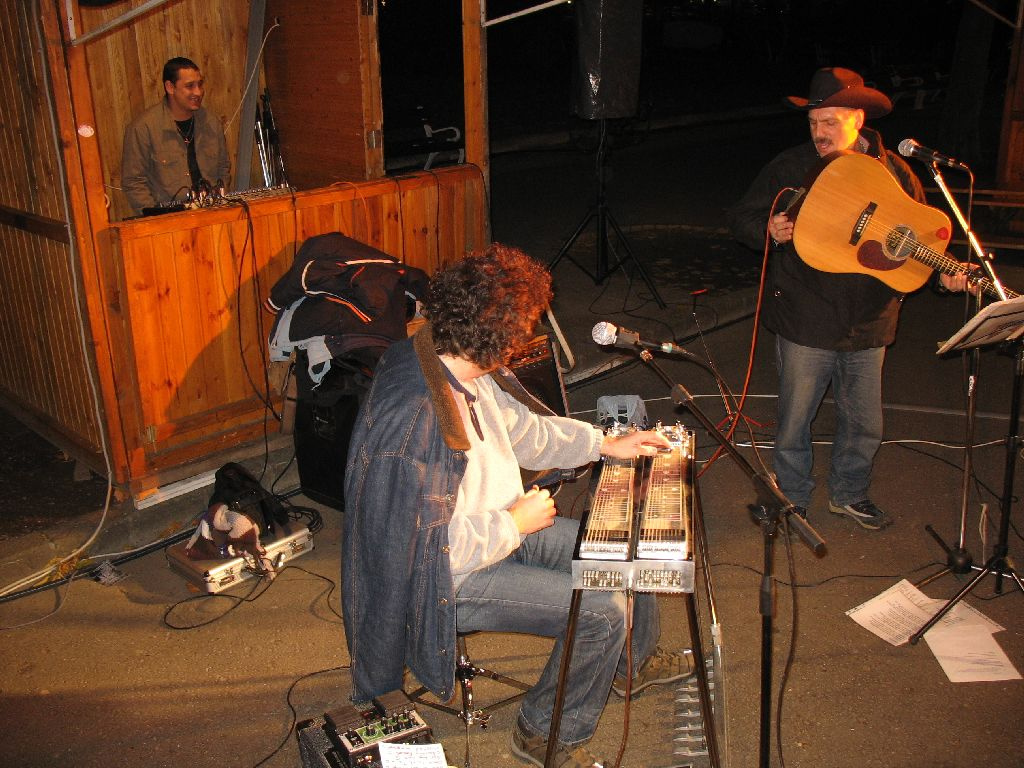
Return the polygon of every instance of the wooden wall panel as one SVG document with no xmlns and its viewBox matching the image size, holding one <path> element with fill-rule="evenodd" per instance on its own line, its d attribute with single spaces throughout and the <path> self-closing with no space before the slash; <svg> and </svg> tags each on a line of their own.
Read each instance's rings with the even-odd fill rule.
<svg viewBox="0 0 1024 768">
<path fill-rule="evenodd" d="M 252 211 L 252 236 L 247 211 L 239 206 L 164 217 L 160 222 L 141 221 L 120 231 L 125 287 L 124 323 L 131 338 L 132 366 L 137 373 L 138 389 L 135 401 L 137 432 L 127 437 L 131 480 L 140 481 L 158 471 L 171 471 L 175 462 L 202 457 L 244 437 L 244 429 L 262 421 L 261 397 L 265 397 L 266 341 L 270 318 L 260 309 L 261 290 L 279 277 L 286 262 L 275 257 L 286 250 L 279 225 L 267 225 L 264 219 L 289 215 L 280 205 Z"/>
<path fill-rule="evenodd" d="M 164 92 L 161 77 L 163 64 L 173 56 L 186 56 L 198 64 L 206 80 L 204 107 L 226 124 L 226 136 L 233 176 L 238 143 L 239 108 L 248 74 L 245 70 L 249 0 L 176 0 L 158 7 L 102 35 L 84 43 L 104 178 L 110 199 L 110 216 L 114 221 L 130 215 L 131 211 L 120 189 L 120 159 L 125 127 L 137 115 L 160 100 Z M 146 0 L 125 0 L 98 7 L 80 7 L 82 34 L 86 34 L 142 4 Z M 259 87 L 258 76 L 253 87 Z"/>
<path fill-rule="evenodd" d="M 100 452 L 102 441 L 82 336 L 81 285 L 66 223 L 63 176 L 57 147 L 53 95 L 43 62 L 45 58 L 39 8 L 35 3 L 5 2 L 0 5 L 0 64 L 5 75 L 0 81 L 0 183 L 0 296 L 4 310 L 0 326 L 0 400 L 12 413 L 63 448 L 94 461 Z"/>
<path fill-rule="evenodd" d="M 265 56 L 266 81 L 271 90 L 284 161 L 290 183 L 300 190 L 327 186 L 339 180 L 360 181 L 383 175 L 383 156 L 379 140 L 381 117 L 378 58 L 375 29 L 375 14 L 362 15 L 364 7 L 374 7 L 355 0 L 268 0 L 266 12 L 267 28 L 280 21 L 268 39 Z M 367 137 L 375 129 L 378 133 L 375 149 Z"/>
<path fill-rule="evenodd" d="M 137 491 L 196 473 L 196 462 L 210 461 L 218 452 L 261 437 L 267 415 L 260 399 L 278 399 L 266 390 L 267 341 L 273 318 L 260 308 L 274 282 L 288 269 L 300 244 L 313 235 L 339 230 L 429 272 L 485 245 L 483 176 L 474 168 L 458 166 L 437 171 L 257 200 L 244 207 L 236 205 L 135 220 L 115 225 L 116 246 L 111 255 L 123 266 L 121 301 L 111 305 L 110 326 L 123 332 L 123 339 L 111 339 L 110 348 L 124 351 L 118 366 L 127 371 L 121 407 L 126 416 L 124 455 L 128 456 L 126 481 Z"/>
<path fill-rule="evenodd" d="M 88 458 L 99 454 L 101 440 L 81 335 L 82 324 L 78 312 L 68 246 L 12 228 L 0 227 L 0 299 L 4 308 L 4 319 L 0 326 L 0 397 L 12 412 L 62 447 L 86 451 Z M 66 433 L 66 439 L 57 439 L 61 433 Z"/>
<path fill-rule="evenodd" d="M 0 158 L 0 205 L 56 220 L 65 220 L 62 198 L 62 178 L 54 145 L 54 130 L 45 71 L 41 67 L 39 20 L 34 4 L 8 1 L 0 5 L 0 71 L 5 74 L 0 80 Z"/>
</svg>

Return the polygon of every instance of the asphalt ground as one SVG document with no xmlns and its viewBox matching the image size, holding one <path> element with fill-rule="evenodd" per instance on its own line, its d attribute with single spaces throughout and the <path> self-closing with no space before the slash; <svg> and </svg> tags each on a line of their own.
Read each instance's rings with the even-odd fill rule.
<svg viewBox="0 0 1024 768">
<path fill-rule="evenodd" d="M 933 351 L 962 324 L 962 302 L 923 291 L 906 300 L 898 338 L 885 367 L 886 441 L 877 458 L 872 496 L 896 521 L 884 531 L 870 532 L 825 511 L 826 496 L 820 487 L 809 520 L 826 542 L 826 554 L 814 555 L 796 536 L 773 536 L 774 615 L 768 627 L 758 610 L 767 541 L 751 516 L 752 484 L 736 461 L 712 458 L 717 444 L 706 430 L 697 428 L 700 500 L 707 531 L 707 569 L 713 576 L 723 656 L 715 694 L 726 716 L 721 764 L 739 768 L 758 765 L 762 723 L 769 722 L 773 766 L 1024 766 L 1018 722 L 1024 699 L 1022 681 L 951 683 L 925 643 L 894 647 L 857 625 L 844 613 L 902 580 L 918 581 L 939 568 L 946 557 L 924 526 L 956 542 L 963 503 L 966 367 L 960 357 L 938 359 Z M 344 704 L 349 684 L 338 601 L 341 513 L 298 496 L 291 500 L 322 513 L 313 551 L 293 560 L 272 583 L 248 580 L 222 597 L 200 597 L 169 567 L 162 547 L 117 566 L 126 577 L 109 586 L 88 578 L 0 603 L 0 647 L 4 668 L 0 713 L 7 725 L 0 765 L 300 766 L 294 725 Z M 551 308 L 576 365 L 565 374 L 571 411 L 592 421 L 599 395 L 643 397 L 650 419 L 698 426 L 691 410 L 674 404 L 663 377 L 628 351 L 601 349 L 589 339 L 594 323 L 605 321 L 633 329 L 649 340 L 677 340 L 700 361 L 659 355 L 665 379 L 683 386 L 711 422 L 727 416 L 711 366 L 738 396 L 750 371 L 743 425 L 734 437 L 742 455 L 754 463 L 751 435 L 769 464 L 776 386 L 770 334 L 753 335 L 760 257 L 736 246 L 723 231 L 725 210 L 772 152 L 803 137 L 798 116 L 693 124 L 621 142 L 609 156 L 608 207 L 627 240 L 608 247 L 623 263 L 598 285 L 592 277 L 598 249 L 589 226 L 554 269 L 556 297 Z M 494 239 L 522 247 L 542 261 L 552 262 L 595 201 L 593 156 L 578 149 L 499 153 L 491 171 Z M 78 493 L 71 467 L 42 448 L 51 482 L 29 493 L 8 485 L 39 520 L 4 532 L 0 547 L 3 583 L 13 583 L 85 543 L 102 519 L 94 481 Z M 996 517 L 1008 464 L 1020 488 L 1016 456 L 1005 451 L 1014 373 L 1013 355 L 987 348 L 980 356 L 965 545 L 977 562 L 988 558 L 995 540 L 994 521 L 980 522 L 983 505 Z M 612 763 L 625 739 L 622 766 L 683 765 L 671 747 L 678 719 L 673 688 L 648 691 L 627 709 L 612 695 L 591 748 Z M 97 561 L 185 530 L 206 503 L 208 487 L 141 511 L 115 503 L 90 550 Z M 550 639 L 483 633 L 469 639 L 474 661 L 528 681 L 535 678 L 549 653 Z M 1000 597 L 987 577 L 965 600 L 1005 628 L 994 637 L 1018 670 L 1024 663 L 1020 591 L 1005 582 Z M 507 748 L 515 707 L 496 709 L 487 728 L 470 733 L 473 766 L 520 765 Z M 664 646 L 692 646 L 683 596 L 662 595 Z M 464 733 L 459 719 L 422 708 L 452 765 L 463 765 Z M 264 481 L 283 492 L 299 484 L 288 450 L 270 455 Z M 816 423 L 816 476 L 824 481 L 833 422 L 827 399 Z M 574 514 L 583 503 L 589 478 L 564 485 L 556 498 L 562 514 Z M 1000 255 L 1001 278 L 1012 288 L 1024 289 L 1024 273 L 1012 252 Z M 965 578 L 943 576 L 926 587 L 929 597 L 950 598 Z M 64 500 L 66 515 L 43 515 L 33 497 L 46 491 Z M 1018 504 L 1014 503 L 1008 545 L 1011 560 L 1021 552 Z M 759 664 L 770 638 L 773 664 L 767 703 Z M 477 679 L 478 703 L 505 695 L 492 682 Z M 709 645 L 708 600 L 697 590 L 705 648 Z"/>
</svg>

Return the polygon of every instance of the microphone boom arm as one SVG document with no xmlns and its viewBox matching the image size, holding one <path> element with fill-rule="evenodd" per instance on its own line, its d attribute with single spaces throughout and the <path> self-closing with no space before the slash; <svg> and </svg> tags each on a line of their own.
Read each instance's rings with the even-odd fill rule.
<svg viewBox="0 0 1024 768">
<path fill-rule="evenodd" d="M 985 252 L 955 200 L 935 162 L 928 163 L 933 178 L 945 198 L 959 225 L 965 234 L 971 249 L 974 253 L 1000 299 L 1004 301 L 1008 298 L 1006 292 L 993 267 L 991 255 Z"/>
<path fill-rule="evenodd" d="M 683 385 L 672 381 L 654 359 L 650 351 L 644 350 L 639 354 L 641 358 L 670 388 L 673 402 L 686 407 L 710 436 L 715 440 L 752 482 L 759 502 L 766 510 L 769 519 L 773 518 L 776 524 L 781 515 L 788 516 L 790 523 L 807 546 L 816 554 L 821 555 L 825 549 L 825 541 L 803 517 L 792 513 L 794 506 L 781 490 L 772 476 L 765 472 L 758 472 L 750 462 L 699 407 Z M 684 353 L 686 358 L 699 363 L 700 359 L 690 353 Z"/>
</svg>

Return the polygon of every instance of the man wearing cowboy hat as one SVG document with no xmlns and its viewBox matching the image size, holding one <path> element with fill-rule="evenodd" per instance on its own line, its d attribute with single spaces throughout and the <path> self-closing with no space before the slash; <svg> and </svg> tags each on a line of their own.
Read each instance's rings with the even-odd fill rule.
<svg viewBox="0 0 1024 768">
<path fill-rule="evenodd" d="M 893 342 L 902 295 L 870 275 L 822 272 L 801 261 L 792 244 L 794 223 L 783 210 L 788 201 L 783 191 L 802 187 L 823 156 L 850 150 L 873 156 L 883 163 L 907 194 L 924 203 L 922 185 L 900 156 L 884 148 L 879 133 L 863 125 L 866 118 L 884 117 L 893 108 L 888 96 L 866 85 L 860 75 L 844 68 L 823 68 L 813 74 L 808 98 L 788 97 L 785 103 L 807 113 L 811 140 L 782 152 L 765 166 L 731 213 L 732 232 L 743 244 L 763 251 L 766 231 L 774 248 L 762 319 L 766 328 L 776 334 L 776 356 L 779 373 L 778 421 L 773 466 L 780 488 L 805 518 L 815 484 L 812 476 L 813 454 L 810 426 L 831 381 L 835 403 L 836 429 L 828 480 L 830 512 L 848 517 L 865 529 L 878 530 L 889 524 L 889 518 L 868 496 L 872 464 L 882 437 L 881 372 L 886 346 Z M 966 277 L 938 276 L 944 290 L 965 290 Z"/>
</svg>

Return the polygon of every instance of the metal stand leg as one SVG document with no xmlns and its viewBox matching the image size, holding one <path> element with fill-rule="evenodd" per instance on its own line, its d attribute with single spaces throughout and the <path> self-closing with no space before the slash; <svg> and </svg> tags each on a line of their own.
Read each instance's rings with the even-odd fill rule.
<svg viewBox="0 0 1024 768">
<path fill-rule="evenodd" d="M 910 644 L 917 644 L 921 637 L 944 616 L 987 575 L 996 574 L 995 592 L 1002 594 L 1002 578 L 1011 578 L 1024 593 L 1024 583 L 1007 561 L 1010 510 L 1013 500 L 1014 476 L 1017 453 L 1023 443 L 1019 432 L 1022 386 L 1024 379 L 1024 347 L 1018 341 L 1015 361 L 1015 368 L 1004 469 L 1004 486 L 1001 501 L 1001 514 L 998 538 L 991 557 L 971 580 L 915 633 L 909 639 Z"/>
<path fill-rule="evenodd" d="M 600 137 L 596 162 L 597 166 L 597 196 L 595 205 L 590 208 L 573 233 L 563 244 L 548 266 L 549 271 L 554 270 L 562 258 L 566 258 L 591 277 L 595 284 L 601 284 L 612 272 L 623 267 L 630 259 L 635 263 L 637 271 L 650 291 L 659 308 L 665 309 L 666 305 L 646 270 L 633 253 L 625 236 L 608 207 L 606 200 L 605 175 L 607 136 L 607 119 L 600 119 Z M 595 272 L 591 273 L 571 257 L 569 252 L 576 241 L 589 224 L 596 219 L 597 225 L 596 242 L 597 252 Z M 614 266 L 609 266 L 609 224 L 616 235 L 620 245 L 626 254 L 624 258 L 613 252 Z"/>
<path fill-rule="evenodd" d="M 699 620 L 694 593 L 686 593 L 684 597 L 691 637 L 691 646 L 694 657 L 695 670 L 698 686 L 701 714 L 704 725 L 703 731 L 711 766 L 715 768 L 720 767 L 720 755 L 717 736 L 716 723 L 713 710 L 701 635 Z"/>
<path fill-rule="evenodd" d="M 960 575 L 979 569 L 973 562 L 973 557 L 966 547 L 966 534 L 971 478 L 973 472 L 972 457 L 976 416 L 977 385 L 980 366 L 980 348 L 974 348 L 970 354 L 970 369 L 968 375 L 968 390 L 965 437 L 965 453 L 962 471 L 961 496 L 961 506 L 958 543 L 955 548 L 949 546 L 929 524 L 924 528 L 937 542 L 946 554 L 946 566 L 941 570 L 917 583 L 916 587 L 920 588 L 949 573 Z"/>
<path fill-rule="evenodd" d="M 466 639 L 460 634 L 457 638 L 457 651 L 456 678 L 460 684 L 462 707 L 458 709 L 422 698 L 427 692 L 427 688 L 421 686 L 408 694 L 411 699 L 419 703 L 455 716 L 463 720 L 465 727 L 465 747 L 464 768 L 471 768 L 470 747 L 470 726 L 476 724 L 482 729 L 486 729 L 493 710 L 522 699 L 531 688 L 528 684 L 486 668 L 477 666 L 470 660 Z M 485 677 L 515 689 L 520 692 L 489 705 L 486 709 L 474 707 L 473 680 L 477 677 Z"/>
</svg>

